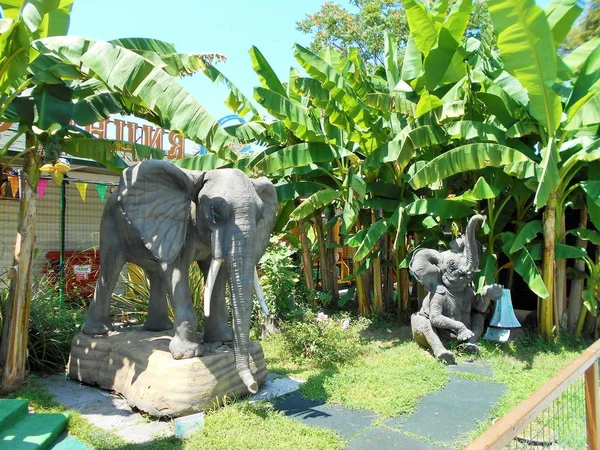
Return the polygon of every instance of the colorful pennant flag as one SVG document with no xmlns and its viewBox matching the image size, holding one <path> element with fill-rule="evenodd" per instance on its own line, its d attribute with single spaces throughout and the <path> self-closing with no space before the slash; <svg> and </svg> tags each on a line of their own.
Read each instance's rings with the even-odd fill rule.
<svg viewBox="0 0 600 450">
<path fill-rule="evenodd" d="M 101 201 L 102 202 L 104 202 L 107 190 L 107 186 L 106 185 L 96 184 L 95 186 Z"/>
<path fill-rule="evenodd" d="M 19 177 L 17 176 L 9 176 L 8 178 L 11 188 L 13 198 L 17 198 L 16 197 L 19 190 Z"/>
<path fill-rule="evenodd" d="M 79 192 L 81 198 L 84 203 L 86 199 L 87 185 L 89 184 L 85 183 L 75 183 L 76 186 Z"/>
<path fill-rule="evenodd" d="M 48 182 L 50 180 L 46 179 L 43 178 L 38 181 L 37 190 L 40 199 L 43 199 L 47 188 Z"/>
</svg>

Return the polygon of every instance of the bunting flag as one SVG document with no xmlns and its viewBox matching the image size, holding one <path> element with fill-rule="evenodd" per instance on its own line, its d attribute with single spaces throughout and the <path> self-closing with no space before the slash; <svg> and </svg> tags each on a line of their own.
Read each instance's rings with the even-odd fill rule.
<svg viewBox="0 0 600 450">
<path fill-rule="evenodd" d="M 46 179 L 43 178 L 38 181 L 37 190 L 40 199 L 43 199 L 47 188 L 48 182 L 50 180 Z"/>
<path fill-rule="evenodd" d="M 106 185 L 96 184 L 95 186 L 101 201 L 103 203 L 106 195 L 107 187 Z"/>
<path fill-rule="evenodd" d="M 86 199 L 87 186 L 87 183 L 75 183 L 76 186 L 79 192 L 81 198 L 84 203 Z"/>
<path fill-rule="evenodd" d="M 19 190 L 19 177 L 17 176 L 9 176 L 8 178 L 11 188 L 13 198 L 17 198 L 16 197 Z"/>
</svg>

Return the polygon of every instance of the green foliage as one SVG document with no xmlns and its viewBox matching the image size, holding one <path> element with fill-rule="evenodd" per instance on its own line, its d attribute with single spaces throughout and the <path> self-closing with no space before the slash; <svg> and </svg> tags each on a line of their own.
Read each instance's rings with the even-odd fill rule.
<svg viewBox="0 0 600 450">
<path fill-rule="evenodd" d="M 384 64 L 385 33 L 395 37 L 397 50 L 402 51 L 405 47 L 409 39 L 409 29 L 402 0 L 350 0 L 350 8 L 346 8 L 335 2 L 325 2 L 317 12 L 306 15 L 305 19 L 297 22 L 297 29 L 303 33 L 311 35 L 312 39 L 309 49 L 315 52 L 327 51 L 332 48 L 339 52 L 342 56 L 347 57 L 351 48 L 357 48 L 362 59 L 368 64 L 374 67 Z M 486 4 L 482 1 L 475 1 L 468 17 L 467 36 L 478 36 L 491 28 Z M 451 8 L 439 12 L 443 17 Z M 458 1 L 450 1 L 450 5 L 462 3 Z"/>
<path fill-rule="evenodd" d="M 319 367 L 324 367 L 334 364 L 347 363 L 358 357 L 362 353 L 360 332 L 368 326 L 369 320 L 362 318 L 353 321 L 348 315 L 341 315 L 337 317 L 330 317 L 322 312 L 316 314 L 307 311 L 301 319 L 284 323 L 281 331 L 286 347 L 292 357 L 298 361 L 306 361 Z"/>
<path fill-rule="evenodd" d="M 298 266 L 293 262 L 292 257 L 295 251 L 280 235 L 274 235 L 270 240 L 270 244 L 267 249 L 260 262 L 260 281 L 265 300 L 271 314 L 272 315 L 279 318 L 287 318 L 292 317 L 297 314 L 299 306 L 297 302 L 298 297 L 297 290 L 300 278 Z M 257 302 L 255 302 L 254 310 L 258 311 L 260 308 Z"/>
<path fill-rule="evenodd" d="M 78 332 L 85 317 L 85 312 L 80 304 L 72 303 L 60 304 L 58 289 L 55 285 L 50 285 L 46 277 L 37 282 L 33 289 L 30 311 L 28 350 L 28 363 L 31 370 L 38 372 L 58 372 L 64 370 L 69 357 L 73 336 Z M 0 335 L 2 330 L 4 316 L 8 302 L 8 287 L 0 288 Z"/>
<path fill-rule="evenodd" d="M 571 52 L 582 45 L 596 37 L 600 34 L 600 0 L 588 0 L 582 17 L 571 30 L 567 36 L 560 51 L 567 53 Z"/>
<path fill-rule="evenodd" d="M 120 285 L 124 288 L 124 292 L 113 292 L 111 302 L 111 316 L 117 321 L 126 324 L 134 325 L 144 323 L 148 310 L 148 304 L 150 293 L 150 285 L 144 271 L 140 267 L 133 264 L 129 264 L 126 271 L 122 275 L 120 281 Z M 189 269 L 189 282 L 193 305 L 198 318 L 200 328 L 203 322 L 203 291 L 204 281 L 202 273 L 197 264 L 192 264 Z M 173 317 L 173 311 L 169 302 L 169 315 L 172 320 Z"/>
</svg>

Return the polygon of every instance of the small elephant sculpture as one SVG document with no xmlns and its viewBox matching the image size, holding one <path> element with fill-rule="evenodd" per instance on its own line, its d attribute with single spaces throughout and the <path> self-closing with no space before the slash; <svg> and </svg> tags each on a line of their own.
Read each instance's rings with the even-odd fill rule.
<svg viewBox="0 0 600 450">
<path fill-rule="evenodd" d="M 451 249 L 443 252 L 430 249 L 419 249 L 414 252 L 409 267 L 418 282 L 425 286 L 428 292 L 418 313 L 413 314 L 411 318 L 411 326 L 414 340 L 420 345 L 431 348 L 435 357 L 447 364 L 455 364 L 454 354 L 445 348 L 440 338 L 453 339 L 465 344 L 465 350 L 477 353 L 479 349 L 476 344 L 484 330 L 484 315 L 491 301 L 499 299 L 502 294 L 502 285 L 494 284 L 485 286 L 481 295 L 477 295 L 472 282 L 474 274 L 479 271 L 479 262 L 480 246 L 475 237 L 476 232 L 485 219 L 482 215 L 475 215 L 469 221 L 464 235 L 451 242 Z"/>
<path fill-rule="evenodd" d="M 103 334 L 113 329 L 109 315 L 111 295 L 125 262 L 135 263 L 144 269 L 149 280 L 150 294 L 147 319 L 144 326 L 146 330 L 159 331 L 174 328 L 176 332 L 168 348 L 175 359 L 189 358 L 202 355 L 203 350 L 197 336 L 198 321 L 192 303 L 188 274 L 190 263 L 197 262 L 205 277 L 204 312 L 204 341 L 233 341 L 236 368 L 249 391 L 255 393 L 258 387 L 249 369 L 249 338 L 252 297 L 255 290 L 267 315 L 268 311 L 261 292 L 255 267 L 266 249 L 274 223 L 278 202 L 274 186 L 267 178 L 251 179 L 238 169 L 221 169 L 204 172 L 181 169 L 165 161 L 152 160 L 142 162 L 125 170 L 121 176 L 118 190 L 109 197 L 102 216 L 100 230 L 100 270 L 98 283 L 82 331 L 87 334 Z M 228 324 L 229 316 L 225 301 L 225 283 L 229 280 L 232 316 L 232 328 Z M 174 312 L 174 324 L 168 317 L 167 295 L 171 301 Z"/>
</svg>

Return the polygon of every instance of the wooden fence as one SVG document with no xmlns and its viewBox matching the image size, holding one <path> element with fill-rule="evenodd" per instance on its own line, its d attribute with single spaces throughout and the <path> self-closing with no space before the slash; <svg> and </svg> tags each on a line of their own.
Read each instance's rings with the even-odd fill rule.
<svg viewBox="0 0 600 450">
<path fill-rule="evenodd" d="M 586 350 L 572 363 L 520 404 L 511 412 L 500 419 L 466 448 L 468 450 L 499 449 L 508 448 L 556 448 L 567 449 L 583 448 L 600 450 L 600 442 L 598 438 L 598 360 L 600 356 L 600 339 Z M 560 424 L 574 419 L 568 409 L 579 407 L 585 419 L 585 432 L 582 424 L 563 428 L 579 435 L 580 439 L 576 443 L 564 444 L 566 437 L 552 430 L 549 421 Z M 536 420 L 538 425 L 551 431 L 546 434 L 552 436 L 543 440 L 528 438 L 526 429 Z M 569 389 L 580 383 L 585 395 L 570 395 Z M 561 401 L 561 396 L 566 398 L 565 406 L 555 404 Z M 544 412 L 548 412 L 546 420 Z"/>
</svg>

